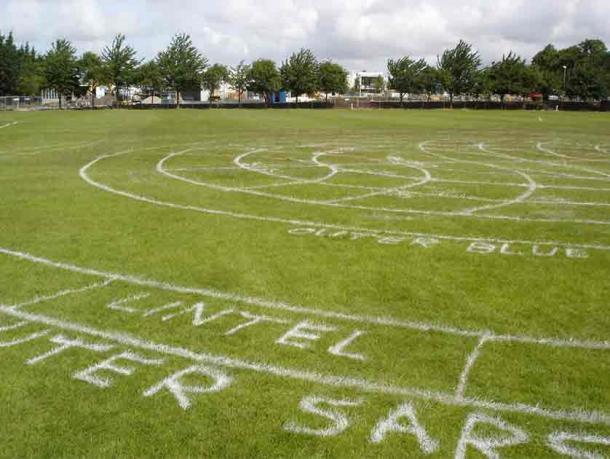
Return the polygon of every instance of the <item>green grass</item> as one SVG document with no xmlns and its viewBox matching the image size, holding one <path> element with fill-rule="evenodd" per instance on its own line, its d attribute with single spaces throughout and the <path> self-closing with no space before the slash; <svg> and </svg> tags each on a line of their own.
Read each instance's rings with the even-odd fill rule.
<svg viewBox="0 0 610 459">
<path fill-rule="evenodd" d="M 0 255 L 0 328 L 0 343 L 9 343 L 45 330 L 45 336 L 0 348 L 0 457 L 418 457 L 423 455 L 414 434 L 391 432 L 379 443 L 370 442 L 375 425 L 401 404 L 410 402 L 427 434 L 438 443 L 432 457 L 453 457 L 466 419 L 475 412 L 497 417 L 528 433 L 528 442 L 497 449 L 503 457 L 560 457 L 547 442 L 553 431 L 610 437 L 610 116 L 606 114 L 445 111 L 180 110 L 176 111 L 139 111 L 0 113 L 0 136 Z M 196 364 L 226 374 L 232 382 L 221 391 L 189 395 L 191 407 L 183 410 L 168 389 L 147 397 L 142 394 L 168 376 Z M 349 424 L 343 432 L 325 437 L 288 431 L 290 423 L 316 430 L 334 425 L 329 419 L 298 408 L 310 396 L 349 401 L 353 406 L 319 408 L 343 413 Z M 156 365 L 117 360 L 115 365 L 132 367 L 130 376 L 102 369 L 97 375 L 113 382 L 105 389 L 75 377 L 86 368 L 127 350 L 147 359 L 163 359 Z M 42 301 L 32 299 L 105 281 L 103 275 L 22 259 L 15 252 L 122 276 L 106 285 Z M 29 366 L 25 362 L 52 349 L 56 335 L 111 346 L 100 352 L 75 347 Z M 288 338 L 283 341 L 305 343 L 305 349 L 277 342 L 302 320 L 325 329 L 318 340 Z M 482 335 L 484 343 L 469 372 L 462 399 L 456 391 L 465 366 Z M 610 446 L 572 441 L 570 447 L 609 456 Z M 510 437 L 509 433 L 482 423 L 475 428 L 475 435 Z M 188 374 L 182 384 L 210 386 L 210 376 Z M 108 309 L 107 304 L 141 293 L 147 296 L 121 306 L 130 310 Z M 233 331 L 253 317 L 243 312 L 265 317 L 264 322 Z M 353 336 L 342 357 L 328 351 Z M 200 319 L 215 318 L 197 325 L 194 304 L 204 308 Z M 180 305 L 155 313 L 152 309 L 180 301 Z M 470 445 L 466 457 L 484 457 Z M 176 291 L 176 286 L 207 291 Z M 29 302 L 14 311 L 9 306 Z"/>
</svg>

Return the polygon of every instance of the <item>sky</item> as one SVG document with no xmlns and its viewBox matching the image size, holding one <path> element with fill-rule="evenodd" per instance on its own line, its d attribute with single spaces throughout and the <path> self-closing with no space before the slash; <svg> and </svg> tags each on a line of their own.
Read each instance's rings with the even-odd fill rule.
<svg viewBox="0 0 610 459">
<path fill-rule="evenodd" d="M 150 59 L 166 46 L 177 31 L 190 34 L 194 43 L 210 61 L 233 65 L 243 59 L 248 62 L 257 58 L 269 58 L 280 62 L 302 47 L 309 48 L 321 59 L 332 59 L 352 71 L 384 71 L 387 59 L 408 55 L 436 63 L 436 55 L 463 39 L 473 44 L 479 51 L 484 64 L 496 60 L 511 50 L 528 59 L 549 43 L 562 48 L 577 43 L 586 38 L 600 38 L 610 46 L 610 0 L 292 0 L 0 0 L 0 33 L 13 32 L 18 42 L 30 42 L 38 51 L 45 52 L 55 38 L 63 37 L 71 41 L 79 51 L 100 51 L 118 33 L 125 33 L 128 43 L 137 48 L 139 58 Z"/>
</svg>

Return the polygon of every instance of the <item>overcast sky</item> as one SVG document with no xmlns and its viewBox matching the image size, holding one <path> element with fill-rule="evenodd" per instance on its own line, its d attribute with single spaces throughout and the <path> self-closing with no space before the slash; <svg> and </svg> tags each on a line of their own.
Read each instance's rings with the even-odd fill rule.
<svg viewBox="0 0 610 459">
<path fill-rule="evenodd" d="M 141 58 L 151 58 L 167 44 L 175 32 L 189 32 L 195 44 L 211 61 L 233 65 L 242 59 L 249 61 L 262 56 L 279 62 L 293 51 L 303 47 L 311 48 L 320 59 L 332 59 L 352 70 L 384 71 L 387 58 L 408 55 L 425 58 L 432 64 L 437 54 L 462 38 L 474 44 L 486 63 L 512 50 L 528 58 L 549 42 L 561 47 L 577 43 L 587 37 L 600 38 L 610 45 L 610 0 L 317 0 L 0 0 L 0 32 L 5 33 L 12 30 L 18 41 L 29 41 L 40 51 L 46 51 L 53 38 L 64 37 L 72 41 L 80 52 L 90 50 L 98 52 L 119 32 L 126 33 L 128 42 L 137 49 Z"/>
</svg>

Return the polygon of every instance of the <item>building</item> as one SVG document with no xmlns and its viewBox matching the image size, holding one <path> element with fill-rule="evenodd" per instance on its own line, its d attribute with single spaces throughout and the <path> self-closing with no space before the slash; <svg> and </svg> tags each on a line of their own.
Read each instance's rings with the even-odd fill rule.
<svg viewBox="0 0 610 459">
<path fill-rule="evenodd" d="M 359 94 L 364 95 L 362 96 L 369 95 L 378 94 L 383 91 L 387 83 L 387 80 L 383 72 L 374 72 L 362 71 L 360 72 L 353 73 L 348 76 L 348 82 L 350 87 L 358 90 Z M 380 78 L 383 83 L 381 91 L 380 91 L 377 83 Z"/>
</svg>

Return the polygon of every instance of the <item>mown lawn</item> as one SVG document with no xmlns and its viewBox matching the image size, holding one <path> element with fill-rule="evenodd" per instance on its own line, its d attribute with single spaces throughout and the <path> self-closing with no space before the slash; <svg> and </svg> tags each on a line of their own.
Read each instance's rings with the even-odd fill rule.
<svg viewBox="0 0 610 459">
<path fill-rule="evenodd" d="M 604 457 L 610 454 L 610 116 L 602 113 L 561 113 L 478 111 L 184 110 L 136 111 L 0 113 L 0 407 L 0 457 L 77 457 L 381 457 L 479 457 L 491 448 L 503 457 Z"/>
</svg>

